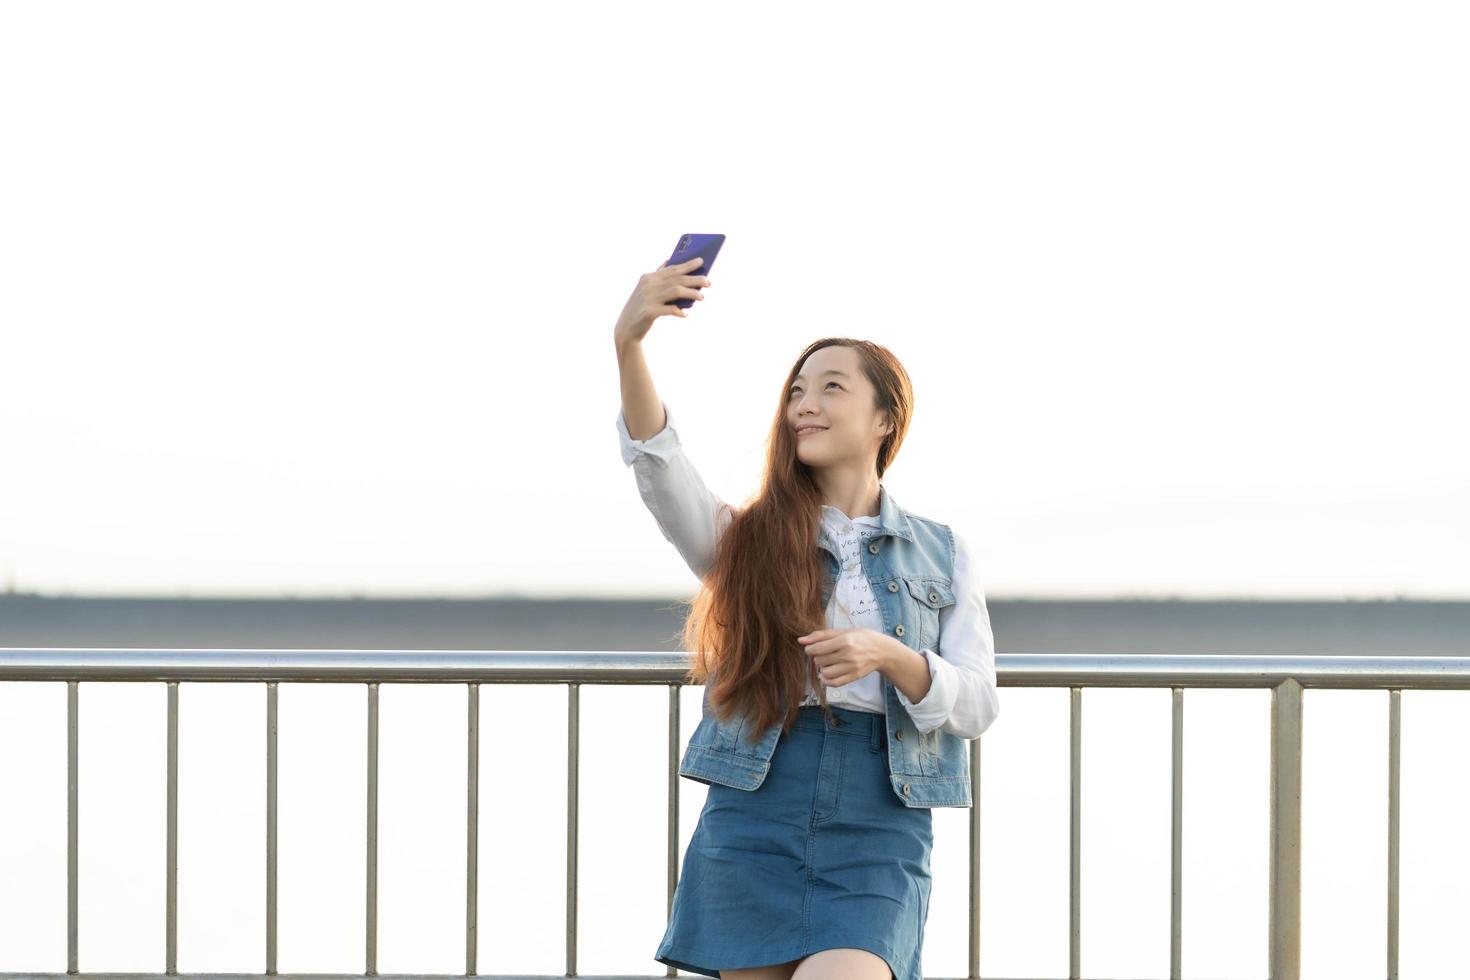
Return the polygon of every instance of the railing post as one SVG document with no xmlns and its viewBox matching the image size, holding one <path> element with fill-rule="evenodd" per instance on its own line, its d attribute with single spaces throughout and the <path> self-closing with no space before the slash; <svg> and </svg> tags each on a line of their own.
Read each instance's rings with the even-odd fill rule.
<svg viewBox="0 0 1470 980">
<path fill-rule="evenodd" d="M 1387 936 L 1387 980 L 1399 980 L 1399 895 L 1401 744 L 1401 690 L 1391 688 L 1389 692 L 1388 801 Z"/>
<path fill-rule="evenodd" d="M 367 759 L 366 838 L 365 977 L 378 974 L 377 964 L 378 834 L 379 682 L 368 682 L 367 687 L 368 700 L 367 723 Z"/>
<path fill-rule="evenodd" d="M 67 972 L 74 975 L 79 973 L 78 955 L 79 937 L 79 916 L 78 912 L 79 882 L 79 682 L 72 679 L 67 682 L 68 702 L 67 742 L 68 748 L 67 809 L 68 814 L 67 921 Z"/>
<path fill-rule="evenodd" d="M 980 939 L 981 887 L 980 874 L 981 823 L 981 739 L 972 739 L 968 746 L 971 775 L 971 787 L 972 805 L 969 817 L 969 912 L 968 927 L 969 939 L 968 962 L 968 980 L 978 980 L 980 976 Z"/>
<path fill-rule="evenodd" d="M 678 683 L 669 686 L 667 801 L 668 799 L 666 856 L 667 876 L 666 919 L 672 916 L 674 899 L 676 893 L 680 869 L 678 848 L 679 844 L 679 775 L 678 771 L 681 754 L 680 698 L 682 687 Z M 665 976 L 672 977 L 677 975 L 677 967 L 667 966 Z"/>
<path fill-rule="evenodd" d="M 1184 731 L 1183 688 L 1172 687 L 1171 748 L 1171 841 L 1170 902 L 1170 980 L 1182 980 L 1182 913 L 1183 797 L 1184 775 L 1183 742 Z"/>
<path fill-rule="evenodd" d="M 478 825 L 479 725 L 479 682 L 468 683 L 467 752 L 466 929 L 466 976 L 474 976 L 477 972 L 478 909 Z"/>
<path fill-rule="evenodd" d="M 1082 975 L 1081 954 L 1081 841 L 1082 816 L 1081 811 L 1082 691 L 1080 685 L 1070 688 L 1070 847 L 1069 870 L 1069 980 L 1080 980 Z"/>
<path fill-rule="evenodd" d="M 1303 687 L 1296 679 L 1288 678 L 1272 689 L 1271 713 L 1269 911 L 1268 973 L 1270 980 L 1300 980 L 1300 882 L 1302 725 Z"/>
<path fill-rule="evenodd" d="M 177 871 L 178 811 L 178 731 L 179 681 L 167 681 L 167 691 L 166 799 L 165 936 L 165 974 L 177 974 Z"/>
<path fill-rule="evenodd" d="M 266 734 L 266 951 L 265 975 L 270 976 L 277 974 L 277 912 L 278 868 L 277 825 L 278 799 L 278 682 L 269 680 L 266 684 L 267 705 Z"/>
<path fill-rule="evenodd" d="M 565 938 L 565 977 L 577 977 L 578 842 L 579 766 L 579 706 L 580 684 L 574 681 L 568 684 L 567 768 L 566 879 Z"/>
</svg>

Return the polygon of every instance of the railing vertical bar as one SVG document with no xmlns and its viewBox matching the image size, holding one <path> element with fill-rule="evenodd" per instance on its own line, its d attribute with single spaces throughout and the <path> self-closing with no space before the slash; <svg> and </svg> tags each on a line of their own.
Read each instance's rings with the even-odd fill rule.
<svg viewBox="0 0 1470 980">
<path fill-rule="evenodd" d="M 168 681 L 167 687 L 166 829 L 166 940 L 165 973 L 177 974 L 177 834 L 178 812 L 178 705 L 179 681 Z"/>
<path fill-rule="evenodd" d="M 980 976 L 980 917 L 981 907 L 980 856 L 981 834 L 981 739 L 972 739 L 969 743 L 972 807 L 969 816 L 969 907 L 968 927 L 969 941 L 967 977 L 971 980 L 977 980 Z"/>
<path fill-rule="evenodd" d="M 680 704 L 681 684 L 672 684 L 669 689 L 667 801 L 668 799 L 666 864 L 667 874 L 666 919 L 672 916 L 674 899 L 679 877 L 678 847 L 679 843 L 679 778 L 678 769 L 681 745 Z M 672 977 L 677 975 L 677 967 L 666 966 L 666 976 Z"/>
<path fill-rule="evenodd" d="M 1268 975 L 1274 980 L 1300 980 L 1300 892 L 1302 727 L 1303 687 L 1296 679 L 1288 678 L 1272 689 L 1271 715 L 1269 921 Z"/>
<path fill-rule="evenodd" d="M 379 682 L 368 682 L 367 775 L 366 878 L 365 975 L 376 975 L 377 899 L 378 736 L 379 694 Z"/>
<path fill-rule="evenodd" d="M 78 916 L 78 889 L 79 861 L 78 840 L 79 818 L 79 681 L 68 681 L 68 845 L 67 902 L 68 916 L 67 939 L 68 973 L 79 973 L 78 956 L 79 921 Z"/>
<path fill-rule="evenodd" d="M 277 805 L 278 765 L 277 742 L 278 720 L 278 682 L 268 680 L 266 684 L 267 701 L 266 752 L 266 975 L 277 974 Z"/>
<path fill-rule="evenodd" d="M 478 854 L 478 806 L 479 740 L 478 730 L 479 710 L 479 682 L 468 682 L 467 756 L 466 922 L 466 976 L 476 975 L 477 942 Z"/>
<path fill-rule="evenodd" d="M 1170 980 L 1181 980 L 1182 970 L 1182 868 L 1183 790 L 1183 689 L 1175 686 L 1172 690 L 1171 809 L 1171 869 Z"/>
<path fill-rule="evenodd" d="M 567 769 L 568 773 L 567 796 L 566 887 L 566 908 L 565 912 L 566 930 L 565 940 L 566 976 L 576 977 L 578 833 L 579 701 L 580 683 L 570 682 L 568 689 Z"/>
<path fill-rule="evenodd" d="M 1387 980 L 1399 980 L 1399 881 L 1400 803 L 1401 690 L 1390 688 L 1389 713 L 1388 858 L 1387 881 Z"/>
<path fill-rule="evenodd" d="M 1081 762 L 1082 688 L 1074 686 L 1070 691 L 1070 825 L 1069 896 L 1069 980 L 1081 980 L 1081 946 L 1080 942 L 1081 890 L 1080 854 L 1081 848 Z"/>
</svg>

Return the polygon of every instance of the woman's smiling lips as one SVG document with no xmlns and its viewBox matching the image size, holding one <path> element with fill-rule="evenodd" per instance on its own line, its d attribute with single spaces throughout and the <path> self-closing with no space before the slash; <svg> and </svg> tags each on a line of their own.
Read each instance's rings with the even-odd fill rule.
<svg viewBox="0 0 1470 980">
<path fill-rule="evenodd" d="M 825 431 L 827 427 L 821 426 L 805 425 L 797 429 L 796 434 L 798 437 L 815 432 Z"/>
</svg>

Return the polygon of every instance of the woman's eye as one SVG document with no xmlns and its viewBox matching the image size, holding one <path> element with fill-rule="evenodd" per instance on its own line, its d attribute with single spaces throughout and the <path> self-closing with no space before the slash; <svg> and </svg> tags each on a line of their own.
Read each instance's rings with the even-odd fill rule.
<svg viewBox="0 0 1470 980">
<path fill-rule="evenodd" d="M 789 391 L 788 396 L 793 395 L 800 390 L 799 387 L 794 387 Z M 841 388 L 841 385 L 834 381 L 826 383 L 829 385 L 835 385 Z"/>
</svg>

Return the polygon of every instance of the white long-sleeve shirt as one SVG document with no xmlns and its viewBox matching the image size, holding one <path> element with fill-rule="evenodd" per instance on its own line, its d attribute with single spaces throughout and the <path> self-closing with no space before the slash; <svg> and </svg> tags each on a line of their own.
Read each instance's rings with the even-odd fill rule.
<svg viewBox="0 0 1470 980">
<path fill-rule="evenodd" d="M 930 671 L 930 689 L 920 701 L 912 702 L 896 687 L 897 696 L 922 734 L 939 728 L 966 740 L 979 737 L 997 717 L 999 708 L 994 657 L 994 640 L 982 586 L 968 541 L 955 531 L 956 552 L 952 583 L 957 601 L 940 609 L 938 649 L 920 648 Z M 631 438 L 621 409 L 616 420 L 623 462 L 633 469 L 639 493 L 662 532 L 697 576 L 704 577 L 712 563 L 717 535 L 729 526 L 730 516 L 721 511 L 722 501 L 709 490 L 683 449 L 665 402 L 666 427 L 644 441 Z M 878 527 L 878 517 L 862 515 L 850 518 L 837 508 L 823 504 L 821 516 L 841 549 L 840 569 L 827 610 L 828 628 L 868 627 L 883 633 L 881 615 L 858 555 L 859 544 Z M 826 689 L 829 704 L 878 714 L 885 712 L 880 672 L 873 671 L 855 681 Z M 809 684 L 803 705 L 819 703 Z"/>
</svg>

